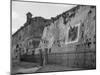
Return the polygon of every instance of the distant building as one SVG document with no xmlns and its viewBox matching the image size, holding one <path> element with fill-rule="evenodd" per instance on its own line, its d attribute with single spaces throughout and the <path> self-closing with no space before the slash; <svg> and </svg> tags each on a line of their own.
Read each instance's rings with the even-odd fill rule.
<svg viewBox="0 0 100 75">
<path fill-rule="evenodd" d="M 22 45 L 20 46 L 23 48 L 24 52 L 28 52 L 26 51 L 29 50 L 31 48 L 33 50 L 38 47 L 39 44 L 42 36 L 43 31 L 45 26 L 50 24 L 52 22 L 48 19 L 45 19 L 41 17 L 32 17 L 32 15 L 29 11 L 26 15 L 26 19 L 27 18 L 25 25 L 24 23 L 24 26 L 23 26 L 16 32 L 12 35 L 12 57 L 16 59 L 16 54 L 18 53 L 14 50 L 16 50 L 16 46 L 18 45 Z"/>
</svg>

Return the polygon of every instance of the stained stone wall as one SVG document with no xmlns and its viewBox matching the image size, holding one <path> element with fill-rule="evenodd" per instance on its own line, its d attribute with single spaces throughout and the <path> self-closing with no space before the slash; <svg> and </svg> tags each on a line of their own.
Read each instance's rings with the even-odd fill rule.
<svg viewBox="0 0 100 75">
<path fill-rule="evenodd" d="M 24 43 L 21 45 L 25 45 L 22 47 L 26 48 L 23 50 L 29 49 L 30 44 L 28 45 L 26 44 L 28 44 L 30 40 L 37 40 L 38 43 L 35 48 L 41 45 L 40 43 L 42 42 L 42 45 L 44 45 L 46 45 L 48 48 L 49 46 L 51 47 L 51 51 L 48 50 L 48 64 L 55 64 L 64 65 L 72 67 L 90 68 L 96 68 L 96 31 L 96 8 L 95 6 L 91 6 L 79 5 L 75 7 L 67 11 L 66 11 L 59 15 L 53 18 L 50 19 L 52 20 L 47 20 L 40 17 L 36 17 L 29 20 L 31 20 L 29 24 L 27 23 L 25 23 L 24 27 L 20 28 L 12 37 L 12 48 L 15 48 L 12 50 L 12 54 L 16 55 L 13 52 L 16 47 L 17 44 Z M 40 58 L 39 51 L 37 50 L 35 50 L 36 54 L 34 57 L 29 56 L 29 59 L 28 56 L 24 59 L 30 60 L 37 60 L 37 62 L 40 62 Z M 71 30 L 70 32 L 73 34 L 77 32 L 79 35 L 77 38 L 78 40 L 69 41 L 69 32 L 70 28 Z M 44 36 L 45 32 L 46 31 L 44 31 L 47 26 L 48 30 L 46 33 L 48 36 Z M 78 25 L 79 24 L 78 30 L 75 32 L 75 31 L 74 27 Z M 54 38 L 52 42 L 50 41 L 51 39 L 50 37 L 48 38 L 49 34 Z M 74 37 L 77 35 L 70 35 L 72 36 L 70 37 Z M 40 41 L 41 40 L 45 40 L 46 42 Z M 34 46 L 33 48 L 30 49 L 34 49 Z M 33 44 L 35 43 L 34 41 Z M 33 59 L 31 58 L 33 57 Z M 27 54 L 27 51 L 26 52 Z"/>
<path fill-rule="evenodd" d="M 33 18 L 29 18 L 28 22 L 26 21 L 27 22 L 23 25 L 25 26 L 23 26 L 16 32 L 12 35 L 12 48 L 11 52 L 13 60 L 14 59 L 18 59 L 16 58 L 19 54 L 18 55 L 18 51 L 16 51 L 16 47 L 18 44 L 21 48 L 21 52 L 25 53 L 23 54 L 27 53 L 27 51 L 28 49 L 29 51 L 28 52 L 32 52 L 31 50 L 35 50 L 35 48 L 37 48 L 40 42 L 44 28 L 46 25 L 50 25 L 48 24 L 52 22 L 48 19 L 45 19 L 41 17 L 31 17 Z"/>
<path fill-rule="evenodd" d="M 79 5 L 81 6 L 76 6 L 76 7 L 68 11 L 63 13 L 63 14 L 57 16 L 54 20 L 52 25 L 51 26 L 53 25 L 55 28 L 54 30 L 52 29 L 51 28 L 52 32 L 50 33 L 54 35 L 52 35 L 54 38 L 54 44 L 53 42 L 51 49 L 51 50 L 50 54 L 48 50 L 48 63 L 51 64 L 57 64 L 64 65 L 72 67 L 90 68 L 96 68 L 96 31 L 95 33 L 96 29 L 95 30 L 96 26 L 96 7 L 94 6 L 83 6 Z M 68 38 L 69 34 L 68 31 L 71 26 L 72 28 L 77 25 L 78 24 L 79 24 L 78 33 L 79 33 L 78 40 L 71 41 L 69 42 Z M 58 31 L 57 33 L 53 33 L 57 31 Z M 49 34 L 48 32 L 47 34 Z M 58 30 L 55 30 L 56 29 Z"/>
<path fill-rule="evenodd" d="M 95 49 L 95 35 L 96 37 L 95 31 L 96 21 L 95 16 L 96 18 L 96 14 L 95 11 L 96 13 L 96 8 L 92 6 L 76 6 L 78 7 L 71 9 L 73 10 L 70 10 L 67 12 L 63 14 L 55 21 L 54 20 L 54 25 L 56 25 L 56 28 L 58 26 L 57 30 L 58 29 L 59 32 L 57 36 L 59 37 L 54 39 L 57 40 L 60 42 L 59 45 L 62 41 L 63 45 L 61 46 L 63 47 L 55 46 L 55 43 L 52 48 L 52 52 L 60 52 L 58 51 L 62 52 L 65 52 L 70 51 L 75 49 L 76 45 L 79 45 L 84 44 L 88 42 L 90 42 L 90 46 L 88 46 L 88 48 L 92 48 Z M 79 24 L 79 37 L 76 37 L 79 39 L 75 42 L 76 41 L 71 41 L 69 44 L 68 35 L 69 35 L 68 32 L 69 29 L 67 29 L 71 27 L 70 26 L 74 27 L 76 25 Z M 63 19 L 63 15 L 67 16 L 65 15 L 67 14 L 71 14 L 65 18 L 67 19 L 65 20 Z M 66 25 L 65 23 L 64 25 L 64 21 L 67 21 Z M 84 45 L 80 47 L 85 48 L 84 46 L 86 45 Z M 72 14 L 73 14 L 75 15 L 71 17 Z"/>
</svg>

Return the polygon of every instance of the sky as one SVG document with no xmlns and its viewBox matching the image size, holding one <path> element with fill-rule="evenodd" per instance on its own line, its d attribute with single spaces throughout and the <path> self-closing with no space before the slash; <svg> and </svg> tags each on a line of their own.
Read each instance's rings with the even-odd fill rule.
<svg viewBox="0 0 100 75">
<path fill-rule="evenodd" d="M 55 17 L 60 14 L 63 13 L 63 12 L 68 10 L 76 6 L 76 5 L 58 4 L 44 3 L 29 2 L 24 2 L 16 1 L 12 1 L 12 34 L 16 32 L 21 26 L 23 26 L 26 21 L 26 14 L 27 12 L 31 12 L 33 16 L 32 17 L 40 16 L 46 18 L 46 19 L 50 19 L 51 17 Z"/>
</svg>

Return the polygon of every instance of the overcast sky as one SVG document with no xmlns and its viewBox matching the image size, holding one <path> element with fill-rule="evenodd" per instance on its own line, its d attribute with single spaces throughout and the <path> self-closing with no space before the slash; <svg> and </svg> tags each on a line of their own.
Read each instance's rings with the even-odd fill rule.
<svg viewBox="0 0 100 75">
<path fill-rule="evenodd" d="M 33 17 L 37 16 L 41 16 L 48 19 L 48 18 L 55 17 L 55 16 L 60 14 L 63 13 L 63 12 L 68 10 L 75 6 L 76 5 L 71 5 L 57 4 L 53 4 L 43 3 L 29 2 L 24 2 L 12 1 L 12 34 L 16 32 L 22 25 L 23 27 L 24 22 L 25 24 L 26 18 L 26 14 L 27 12 L 31 12 L 33 15 Z"/>
</svg>

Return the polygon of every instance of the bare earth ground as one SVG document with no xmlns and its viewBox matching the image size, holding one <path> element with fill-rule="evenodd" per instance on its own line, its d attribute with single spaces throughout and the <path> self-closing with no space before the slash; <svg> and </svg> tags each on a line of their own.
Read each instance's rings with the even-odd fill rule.
<svg viewBox="0 0 100 75">
<path fill-rule="evenodd" d="M 84 70 L 81 68 L 73 68 L 65 66 L 57 65 L 46 65 L 36 71 L 36 73 L 47 72 L 52 72 L 65 71 L 71 71 L 74 70 L 72 71 L 77 70 Z"/>
<path fill-rule="evenodd" d="M 12 66 L 11 71 L 12 74 L 19 73 L 32 73 L 39 69 L 41 66 L 38 66 L 40 65 L 36 63 L 24 62 L 12 62 L 11 68 Z"/>
<path fill-rule="evenodd" d="M 64 71 L 68 71 L 77 70 L 81 70 L 81 68 L 72 68 L 65 66 L 56 65 L 52 65 L 38 66 L 40 65 L 36 63 L 24 62 L 17 63 L 13 62 L 12 75 L 19 74 L 23 74 L 28 73 L 26 74 L 31 73 L 36 73 L 47 72 L 51 72 Z"/>
</svg>

